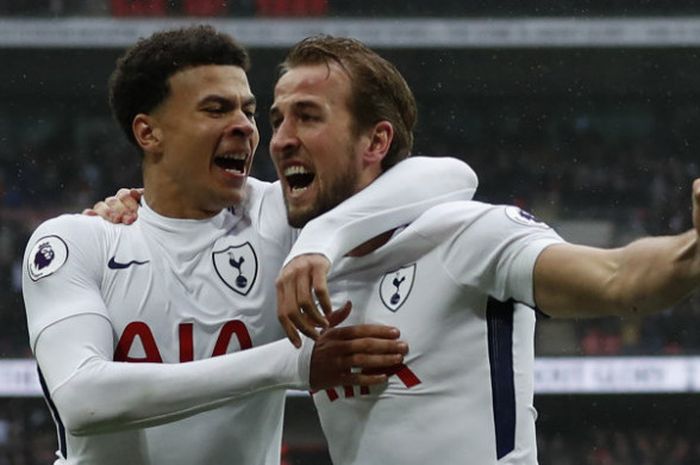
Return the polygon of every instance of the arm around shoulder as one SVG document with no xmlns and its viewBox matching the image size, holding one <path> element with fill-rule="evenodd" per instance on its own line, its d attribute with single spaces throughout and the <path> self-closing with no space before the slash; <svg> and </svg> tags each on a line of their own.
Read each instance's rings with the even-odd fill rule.
<svg viewBox="0 0 700 465">
<path fill-rule="evenodd" d="M 332 263 L 347 252 L 379 234 L 410 222 L 432 207 L 448 202 L 472 199 L 478 185 L 478 179 L 474 171 L 464 161 L 448 157 L 410 157 L 386 171 L 367 187 L 343 202 L 334 209 L 310 222 L 305 226 L 287 258 L 285 264 L 297 256 L 305 254 L 322 254 Z"/>
</svg>

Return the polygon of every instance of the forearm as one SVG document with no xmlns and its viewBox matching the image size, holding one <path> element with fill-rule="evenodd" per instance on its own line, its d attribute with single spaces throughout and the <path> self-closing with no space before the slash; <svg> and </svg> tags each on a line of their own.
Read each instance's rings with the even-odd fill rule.
<svg viewBox="0 0 700 465">
<path fill-rule="evenodd" d="M 75 435 L 87 435 L 156 425 L 173 421 L 217 406 L 240 397 L 270 389 L 307 388 L 309 376 L 310 344 L 299 350 L 295 349 L 285 340 L 214 358 L 178 364 L 138 363 L 124 363 L 107 360 L 112 344 L 106 345 L 100 317 L 82 316 L 56 324 L 43 332 L 37 344 L 37 359 L 46 379 L 49 392 L 68 430 Z M 75 328 L 91 329 L 92 333 L 75 342 Z M 72 334 L 73 340 L 66 339 Z"/>
<path fill-rule="evenodd" d="M 326 256 L 331 263 L 352 249 L 379 234 L 410 222 L 430 208 L 441 203 L 458 200 L 470 200 L 473 196 L 478 183 L 476 175 L 466 163 L 452 158 L 412 157 L 398 164 L 383 174 L 367 187 L 342 203 L 332 210 L 307 224 L 302 231 L 285 263 L 289 262 L 293 257 L 307 253 L 318 253 Z"/>
<path fill-rule="evenodd" d="M 541 254 L 535 269 L 535 299 L 539 308 L 549 315 L 565 317 L 594 317 L 608 315 L 641 315 L 660 311 L 674 304 L 698 287 L 700 283 L 700 261 L 695 230 L 676 236 L 654 237 L 641 239 L 621 248 L 609 250 L 570 245 L 550 247 Z"/>
<path fill-rule="evenodd" d="M 700 259 L 696 232 L 692 230 L 680 235 L 649 238 L 638 240 L 621 249 L 621 264 L 618 275 L 613 282 L 613 295 L 620 304 L 617 313 L 626 314 L 646 314 L 662 310 L 676 303 L 697 288 L 700 283 Z"/>
</svg>

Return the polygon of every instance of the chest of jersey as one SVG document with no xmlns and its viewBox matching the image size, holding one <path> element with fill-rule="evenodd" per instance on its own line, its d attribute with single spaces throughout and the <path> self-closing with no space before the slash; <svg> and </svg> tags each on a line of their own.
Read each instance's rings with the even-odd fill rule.
<svg viewBox="0 0 700 465">
<path fill-rule="evenodd" d="M 238 225 L 235 229 L 223 233 L 213 242 L 201 247 L 182 247 L 176 248 L 153 235 L 140 234 L 139 230 L 126 228 L 113 245 L 105 268 L 102 288 L 115 334 L 115 360 L 134 362 L 183 362 L 215 356 L 270 342 L 280 337 L 275 314 L 274 280 L 283 258 L 283 251 L 265 241 L 249 227 Z"/>
<path fill-rule="evenodd" d="M 529 375 L 514 379 L 513 372 L 529 373 L 534 324 L 533 311 L 523 308 L 503 316 L 511 322 L 506 336 L 513 347 L 512 353 L 520 353 L 524 360 L 512 360 L 511 350 L 498 354 L 499 338 L 488 295 L 482 291 L 456 283 L 441 263 L 441 256 L 437 251 L 425 255 L 418 260 L 387 271 L 381 265 L 364 267 L 361 262 L 329 285 L 337 304 L 349 299 L 354 303 L 350 323 L 381 323 L 397 327 L 410 348 L 403 364 L 396 367 L 386 384 L 368 388 L 346 387 L 315 393 L 314 397 L 334 463 L 341 465 L 358 465 L 382 456 L 382 463 L 420 464 L 425 463 L 447 464 L 460 463 L 496 464 L 498 455 L 498 446 L 516 436 L 512 428 L 501 428 L 502 397 L 498 392 L 505 378 L 514 388 L 515 405 L 507 404 L 505 418 L 515 418 L 525 426 L 517 431 L 520 439 L 533 421 L 529 410 L 531 391 Z M 535 463 L 530 451 L 533 441 L 531 434 L 521 441 L 530 456 L 523 463 Z M 502 360 L 510 360 L 510 370 L 498 368 Z"/>
</svg>

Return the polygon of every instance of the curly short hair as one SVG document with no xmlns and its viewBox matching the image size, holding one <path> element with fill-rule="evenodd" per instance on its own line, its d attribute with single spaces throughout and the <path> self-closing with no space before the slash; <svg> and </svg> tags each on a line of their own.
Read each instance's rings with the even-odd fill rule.
<svg viewBox="0 0 700 465">
<path fill-rule="evenodd" d="M 248 71 L 250 64 L 249 56 L 245 48 L 228 35 L 217 31 L 212 26 L 201 25 L 157 32 L 147 38 L 143 38 L 130 48 L 117 60 L 116 67 L 109 80 L 109 103 L 114 117 L 130 142 L 138 146 L 132 131 L 132 123 L 135 116 L 140 113 L 149 113 L 164 101 L 170 93 L 169 78 L 181 70 L 203 65 L 233 65 Z"/>
<path fill-rule="evenodd" d="M 351 80 L 351 93 L 349 105 L 354 121 L 355 131 L 362 131 L 381 121 L 389 121 L 394 129 L 394 136 L 388 152 L 382 162 L 382 169 L 386 170 L 408 156 L 412 150 L 414 137 L 413 132 L 417 118 L 417 106 L 413 93 L 404 78 L 393 64 L 380 56 L 358 40 L 327 35 L 315 35 L 302 40 L 291 49 L 280 68 L 280 75 L 297 66 L 336 63 L 347 72 Z"/>
</svg>

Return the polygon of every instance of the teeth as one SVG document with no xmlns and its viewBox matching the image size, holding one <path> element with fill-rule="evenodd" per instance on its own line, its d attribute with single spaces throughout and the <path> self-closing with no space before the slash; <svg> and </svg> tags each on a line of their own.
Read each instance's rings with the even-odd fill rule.
<svg viewBox="0 0 700 465">
<path fill-rule="evenodd" d="M 223 154 L 217 155 L 217 158 L 221 158 L 239 160 L 245 160 L 248 156 L 244 153 L 227 153 Z"/>
<path fill-rule="evenodd" d="M 299 174 L 304 174 L 311 173 L 311 171 L 304 167 L 300 165 L 293 165 L 284 169 L 284 173 L 283 171 L 284 176 L 287 176 Z"/>
<path fill-rule="evenodd" d="M 303 186 L 305 187 L 293 187 L 291 188 L 291 192 L 295 193 L 302 192 L 306 190 L 307 190 L 308 186 Z"/>
</svg>

